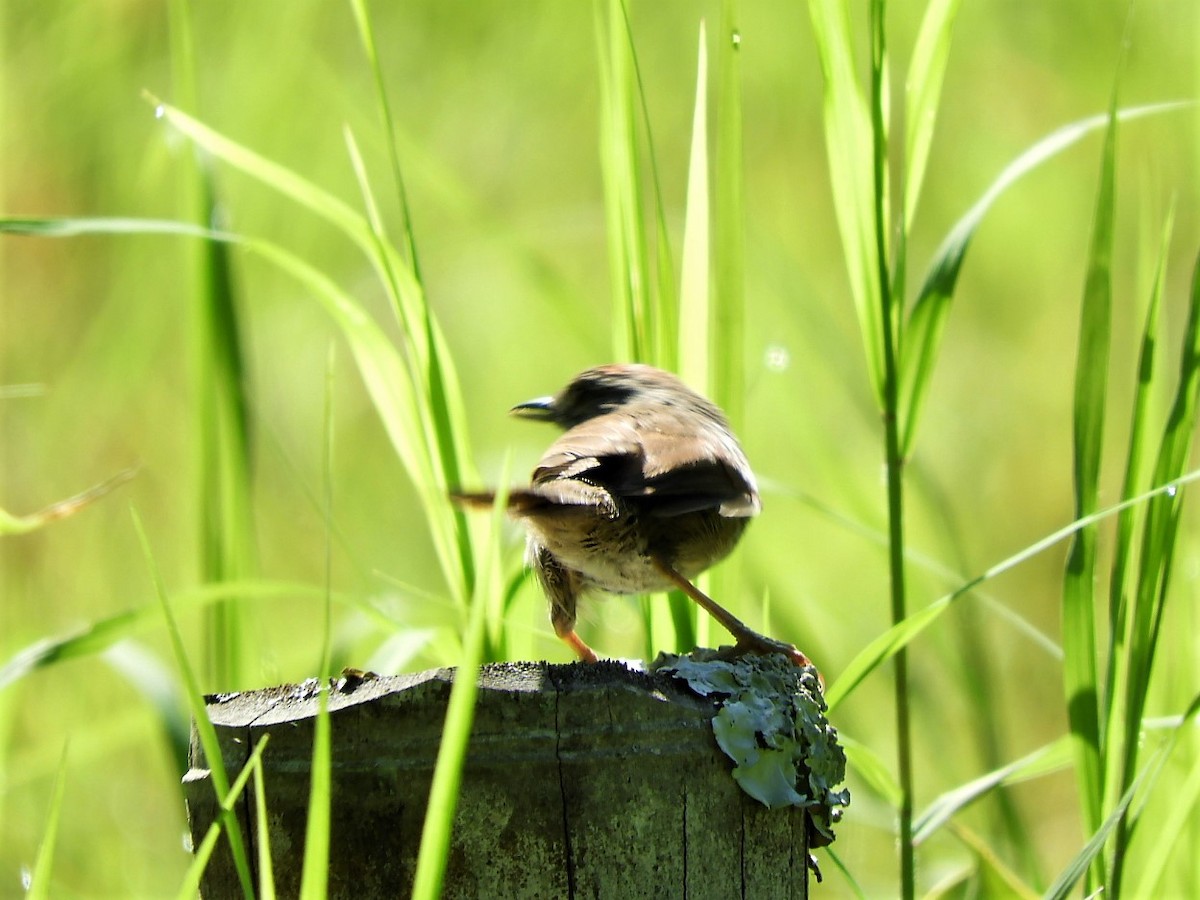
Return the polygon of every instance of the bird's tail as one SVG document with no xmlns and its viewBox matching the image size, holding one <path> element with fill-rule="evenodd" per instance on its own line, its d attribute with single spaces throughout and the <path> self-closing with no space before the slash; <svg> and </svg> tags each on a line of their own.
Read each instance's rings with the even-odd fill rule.
<svg viewBox="0 0 1200 900">
<path fill-rule="evenodd" d="M 514 489 L 508 494 L 506 508 L 509 514 L 518 517 L 527 515 L 552 505 L 546 497 L 531 490 Z M 496 495 L 494 491 L 471 491 L 451 490 L 449 496 L 454 502 L 465 507 L 475 509 L 489 509 L 495 504 Z"/>
<path fill-rule="evenodd" d="M 495 504 L 495 491 L 486 491 L 472 492 L 457 490 L 450 490 L 449 495 L 451 500 L 460 506 L 477 509 L 489 508 Z"/>
</svg>

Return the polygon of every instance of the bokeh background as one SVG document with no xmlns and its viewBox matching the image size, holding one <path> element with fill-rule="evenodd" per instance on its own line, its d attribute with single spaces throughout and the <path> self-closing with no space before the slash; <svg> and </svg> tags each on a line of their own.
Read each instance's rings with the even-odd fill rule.
<svg viewBox="0 0 1200 900">
<path fill-rule="evenodd" d="M 613 359 L 613 317 L 600 160 L 596 10 L 591 3 L 517 2 L 376 4 L 372 12 L 396 124 L 425 285 L 463 379 L 472 447 L 485 482 L 497 478 L 507 452 L 522 474 L 552 435 L 504 415 L 512 403 L 554 391 L 579 369 Z M 0 507 L 16 514 L 35 510 L 137 464 L 136 479 L 75 516 L 27 535 L 0 538 L 0 664 L 30 644 L 155 600 L 128 507 L 137 507 L 170 591 L 198 582 L 196 391 L 190 341 L 193 246 L 170 237 L 4 238 L 0 238 L 0 391 Z M 745 165 L 747 405 L 739 433 L 764 487 L 764 511 L 739 548 L 739 596 L 721 598 L 758 625 L 768 602 L 771 632 L 796 642 L 832 676 L 888 624 L 881 438 L 831 205 L 821 117 L 821 77 L 805 5 L 747 2 L 740 9 Z M 1035 171 L 997 202 L 969 252 L 910 472 L 911 605 L 919 607 L 1071 520 L 1071 397 L 1080 300 L 1101 147 L 1094 136 Z M 64 743 L 70 748 L 55 896 L 157 896 L 174 892 L 187 861 L 177 767 L 155 697 L 176 679 L 163 633 L 155 628 L 105 654 L 47 668 L 0 691 L 0 896 L 15 896 L 37 852 Z M 145 0 L 9 2 L 0 7 L 0 214 L 179 218 L 191 148 L 154 116 L 144 92 L 173 99 L 166 4 Z M 912 284 L 948 229 L 1021 151 L 1058 126 L 1105 110 L 1123 45 L 1122 105 L 1197 97 L 1200 8 L 1191 0 L 1125 3 L 973 1 L 960 12 L 923 199 L 911 240 Z M 256 664 L 246 688 L 306 678 L 318 667 L 328 525 L 319 506 L 326 355 L 341 339 L 318 305 L 280 272 L 234 251 L 250 372 L 257 568 L 263 578 L 318 589 L 255 603 L 250 615 Z M 348 124 L 383 183 L 387 164 L 370 75 L 347 4 L 299 0 L 281 4 L 216 1 L 193 6 L 199 119 L 358 206 L 360 198 L 342 135 Z M 913 646 L 918 809 L 942 791 L 1051 741 L 1066 730 L 1060 659 L 1001 611 L 1057 641 L 1064 548 L 1057 547 L 986 586 Z M 335 365 L 334 562 L 336 663 L 414 670 L 453 662 L 457 612 L 450 605 L 413 492 L 345 350 Z M 1177 334 L 1200 235 L 1199 118 L 1194 110 L 1129 123 L 1120 133 L 1112 412 L 1103 496 L 1117 500 L 1140 324 L 1163 220 L 1175 203 L 1165 334 Z M 632 2 L 630 15 L 676 259 L 681 241 L 699 21 L 706 17 L 714 49 L 719 3 Z M 227 227 L 291 247 L 382 314 L 382 295 L 364 260 L 339 234 L 244 176 L 218 166 L 215 179 Z M 1007 797 L 1038 852 L 1017 864 L 1051 879 L 1082 843 L 1072 775 L 1066 772 L 1010 789 Z M 869 894 L 890 894 L 894 880 L 890 810 L 850 774 L 854 798 L 836 849 Z M 1167 672 L 1195 693 L 1197 549 L 1193 539 L 1180 552 Z M 878 675 L 837 711 L 838 727 L 891 762 L 891 686 Z M 607 655 L 638 656 L 643 640 L 634 603 L 610 598 L 584 610 L 582 633 Z M 507 626 L 535 658 L 567 661 L 532 590 L 515 603 Z M 931 885 L 970 855 L 960 842 L 941 836 L 921 851 L 921 881 Z M 919 4 L 895 4 L 890 22 L 897 86 L 919 22 Z M 364 606 L 378 608 L 430 640 L 401 655 Z M 993 733 L 974 727 L 981 695 L 992 705 Z M 999 813 L 994 803 L 967 815 L 980 830 Z M 197 653 L 199 616 L 184 615 L 183 631 Z M 820 891 L 838 897 L 850 888 L 834 873 Z M 865 3 L 852 10 L 865 47 Z"/>
</svg>

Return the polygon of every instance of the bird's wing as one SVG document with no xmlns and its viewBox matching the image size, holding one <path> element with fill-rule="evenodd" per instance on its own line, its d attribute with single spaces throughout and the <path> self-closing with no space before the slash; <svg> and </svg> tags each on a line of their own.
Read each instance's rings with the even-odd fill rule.
<svg viewBox="0 0 1200 900">
<path fill-rule="evenodd" d="M 646 497 L 655 499 L 650 508 L 655 515 L 671 516 L 715 508 L 725 517 L 748 517 L 758 514 L 761 506 L 748 463 L 738 445 L 725 431 L 711 430 L 700 439 L 665 430 L 645 433 L 643 437 L 644 456 L 643 471 Z"/>
<path fill-rule="evenodd" d="M 550 447 L 533 474 L 533 487 L 540 495 L 552 491 L 562 497 L 557 502 L 597 505 L 598 498 L 635 499 L 651 515 L 672 516 L 711 509 L 731 517 L 750 517 L 761 509 L 756 488 L 740 447 L 722 431 L 707 432 L 700 438 L 677 427 L 673 419 L 658 420 L 655 428 L 617 416 L 600 416 L 571 429 Z"/>
</svg>

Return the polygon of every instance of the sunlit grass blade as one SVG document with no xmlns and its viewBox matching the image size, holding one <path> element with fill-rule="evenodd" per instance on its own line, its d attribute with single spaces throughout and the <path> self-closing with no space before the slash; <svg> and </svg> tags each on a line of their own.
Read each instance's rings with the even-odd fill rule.
<svg viewBox="0 0 1200 900">
<path fill-rule="evenodd" d="M 1172 782 L 1172 795 L 1164 818 L 1157 824 L 1154 842 L 1148 849 L 1136 886 L 1132 889 L 1131 896 L 1140 897 L 1165 896 L 1163 880 L 1171 869 L 1172 858 L 1192 857 L 1192 848 L 1187 841 L 1190 834 L 1194 833 L 1197 810 L 1200 806 L 1200 756 L 1194 756 L 1190 771 L 1182 783 Z M 1200 694 L 1192 699 L 1188 708 L 1174 729 L 1169 743 L 1165 750 L 1167 754 L 1173 753 L 1187 729 L 1194 728 L 1194 721 L 1200 709 Z M 1178 882 L 1182 884 L 1195 883 L 1185 879 Z"/>
<path fill-rule="evenodd" d="M 503 488 L 508 482 L 511 461 L 506 459 L 501 475 L 490 522 L 490 540 L 481 546 L 490 548 L 483 556 L 474 594 L 471 599 L 462 657 L 456 669 L 428 800 L 413 884 L 412 900 L 436 900 L 441 894 L 465 758 L 473 724 L 481 657 L 486 643 L 487 614 L 492 598 L 502 590 L 502 577 L 497 539 L 504 524 L 507 495 Z"/>
<path fill-rule="evenodd" d="M 971 868 L 950 870 L 943 880 L 923 894 L 925 900 L 939 900 L 953 896 L 996 896 L 1005 900 L 1037 900 L 1039 894 L 1006 865 L 996 851 L 995 842 L 958 822 L 950 822 L 948 829 L 960 843 L 970 850 L 974 859 Z"/>
<path fill-rule="evenodd" d="M 41 236 L 65 237 L 86 234 L 170 234 L 233 242 L 261 256 L 302 283 L 336 323 L 347 340 L 378 415 L 421 500 L 430 528 L 430 535 L 453 597 L 462 597 L 467 580 L 455 516 L 448 503 L 446 470 L 433 448 L 434 441 L 424 423 L 430 420 L 421 379 L 414 381 L 402 355 L 379 326 L 351 296 L 326 275 L 290 251 L 268 241 L 167 220 L 142 220 L 122 218 L 84 219 L 46 219 L 0 218 L 0 232 Z M 450 369 L 442 368 L 445 397 L 458 394 L 458 380 L 450 381 Z M 461 401 L 445 402 L 443 414 L 462 420 Z M 438 356 L 446 358 L 440 332 L 433 330 Z M 459 471 L 474 477 L 463 456 L 459 463 Z M 465 454 L 466 444 L 459 430 L 460 451 Z M 366 239 L 370 247 L 374 239 L 368 225 Z"/>
<path fill-rule="evenodd" d="M 422 323 L 424 319 L 424 298 L 412 270 L 389 245 L 380 243 L 367 218 L 343 201 L 287 168 L 222 135 L 191 116 L 148 95 L 148 99 L 156 105 L 156 114 L 209 153 L 293 201 L 302 208 L 327 221 L 360 249 L 375 268 L 382 284 L 389 290 L 396 286 L 396 300 L 405 337 L 414 355 L 414 369 L 423 372 L 428 365 L 429 348 Z"/>
<path fill-rule="evenodd" d="M 259 879 L 257 900 L 275 900 L 276 895 L 273 862 L 271 852 L 269 817 L 265 787 L 261 763 L 254 767 L 254 798 L 257 863 Z M 255 749 L 260 754 L 269 735 L 265 735 Z"/>
<path fill-rule="evenodd" d="M 138 473 L 138 467 L 131 467 L 120 472 L 108 479 L 76 495 L 51 504 L 36 512 L 23 515 L 13 515 L 0 508 L 0 535 L 28 533 L 56 521 L 72 516 L 133 478 Z"/>
<path fill-rule="evenodd" d="M 873 640 L 854 657 L 841 674 L 826 690 L 825 695 L 830 711 L 842 702 L 868 677 L 876 671 L 900 649 L 908 644 L 942 615 L 949 606 L 982 584 L 1006 572 L 1068 538 L 1084 527 L 1093 525 L 1133 505 L 1144 503 L 1157 495 L 1176 491 L 1184 485 L 1200 479 L 1200 469 L 1195 469 L 1176 479 L 1069 524 L 1008 557 L 922 609 L 910 615 Z"/>
<path fill-rule="evenodd" d="M 1118 785 L 1127 785 L 1137 767 L 1142 742 L 1141 727 L 1158 649 L 1159 636 L 1168 597 L 1183 497 L 1174 491 L 1151 500 L 1144 519 L 1136 586 L 1131 593 L 1132 608 L 1128 611 L 1129 637 L 1125 660 L 1127 675 L 1124 687 L 1120 745 L 1111 751 L 1120 754 Z M 1177 388 L 1155 465 L 1154 479 L 1186 467 L 1190 454 L 1200 401 L 1200 257 L 1194 269 Z M 1123 820 L 1118 827 L 1113 854 L 1113 881 L 1118 890 L 1124 876 L 1126 851 L 1134 828 Z"/>
<path fill-rule="evenodd" d="M 672 324 L 678 322 L 677 333 L 669 336 L 678 342 L 673 352 L 682 379 L 707 395 L 711 390 L 711 360 L 716 351 L 716 336 L 713 331 L 712 288 L 710 281 L 712 244 L 709 187 L 710 173 L 708 147 L 708 60 L 706 27 L 701 20 L 699 31 L 680 280 L 678 315 L 671 315 Z M 674 635 L 673 649 L 683 652 L 700 643 L 707 643 L 709 621 L 698 616 L 696 605 L 678 591 L 671 591 L 667 597 Z M 672 298 L 660 298 L 663 310 L 672 307 Z M 708 576 L 701 576 L 699 589 L 708 590 Z M 659 358 L 652 361 L 669 367 L 669 360 Z M 664 321 L 661 333 L 669 326 Z M 660 628 L 658 634 L 668 633 Z"/>
<path fill-rule="evenodd" d="M 429 450 L 436 464 L 432 473 L 443 489 L 456 487 L 475 480 L 475 472 L 468 453 L 469 444 L 462 395 L 453 366 L 442 364 L 449 354 L 436 328 L 428 304 L 423 304 L 421 326 L 429 349 L 427 369 L 422 373 L 424 393 L 414 405 L 422 432 L 430 446 Z M 389 247 L 382 216 L 370 185 L 365 166 L 352 132 L 347 128 L 345 132 L 348 151 L 360 188 L 368 220 L 386 280 L 385 288 L 400 325 L 405 325 L 401 309 L 402 288 Z M 475 554 L 470 521 L 463 510 L 456 505 L 440 503 L 426 509 L 427 517 L 441 519 L 442 530 L 454 535 L 461 581 L 456 597 L 466 598 L 474 581 Z M 411 228 L 407 228 L 406 235 L 410 257 L 415 257 L 416 247 Z M 399 179 L 399 160 L 393 162 Z"/>
<path fill-rule="evenodd" d="M 935 253 L 908 318 L 901 347 L 901 448 L 906 457 L 911 454 L 920 418 L 961 267 L 974 234 L 991 207 L 1020 178 L 1107 124 L 1108 115 L 1097 115 L 1063 126 L 1035 143 L 1005 167 L 980 198 L 955 224 Z M 1192 102 L 1171 102 L 1127 108 L 1118 112 L 1118 119 L 1124 121 L 1195 108 Z"/>
<path fill-rule="evenodd" d="M 327 530 L 325 564 L 326 590 L 318 676 L 317 709 L 314 721 L 310 778 L 300 895 L 305 900 L 323 900 L 327 892 L 330 855 L 332 781 L 332 725 L 329 711 L 332 635 L 332 540 Z M 334 348 L 330 347 L 326 367 L 322 467 L 325 522 L 333 521 L 333 460 L 334 450 L 333 409 L 335 358 Z"/>
<path fill-rule="evenodd" d="M 624 361 L 650 359 L 658 342 L 652 310 L 651 283 L 646 236 L 642 218 L 643 194 L 638 147 L 635 102 L 635 66 L 621 0 L 596 4 L 601 110 L 601 163 L 604 187 L 610 274 L 614 292 L 616 359 Z"/>
<path fill-rule="evenodd" d="M 197 397 L 194 444 L 198 451 L 199 497 L 199 561 L 203 579 L 222 583 L 246 577 L 253 572 L 253 520 L 251 490 L 250 410 L 240 317 L 228 245 L 209 239 L 195 245 L 192 266 L 192 326 L 189 333 Z M 249 608 L 230 598 L 213 605 L 206 612 L 205 648 L 208 680 L 214 689 L 230 689 L 244 685 Z M 173 0 L 169 7 L 173 83 L 181 106 L 195 111 L 198 107 L 195 83 L 196 62 L 191 29 L 191 14 L 187 0 Z M 198 150 L 180 182 L 184 196 L 184 218 L 203 226 L 218 227 L 216 191 L 204 152 Z"/>
<path fill-rule="evenodd" d="M 1112 260 L 1114 233 L 1116 139 L 1117 135 L 1116 101 L 1114 92 L 1102 158 L 1080 320 L 1073 409 L 1073 458 L 1075 514 L 1078 520 L 1091 515 L 1097 509 L 1107 396 L 1112 312 Z M 1077 780 L 1085 827 L 1089 833 L 1097 831 L 1103 819 L 1104 771 L 1101 755 L 1102 681 L 1096 625 L 1096 593 L 1098 529 L 1093 524 L 1079 529 L 1071 542 L 1064 579 L 1062 606 L 1062 636 L 1064 651 L 1064 688 L 1070 731 L 1074 739 Z M 1103 860 L 1098 856 L 1089 884 L 1093 888 L 1103 880 Z"/>
<path fill-rule="evenodd" d="M 715 211 L 713 226 L 715 238 L 713 256 L 715 289 L 711 295 L 713 329 L 715 338 L 708 382 L 712 398 L 725 412 L 736 432 L 741 427 L 746 399 L 745 294 L 745 227 L 742 87 L 738 0 L 723 0 L 719 33 L 717 62 L 718 98 L 715 133 Z"/>
<path fill-rule="evenodd" d="M 227 793 L 218 800 L 221 813 L 212 823 L 198 846 L 194 848 L 191 862 L 182 880 L 177 896 L 178 900 L 191 900 L 199 895 L 201 879 L 222 832 L 226 815 L 232 816 L 235 805 L 240 798 L 249 778 L 253 776 L 258 787 L 262 782 L 261 757 L 269 740 L 270 734 L 264 734 L 257 743 Z M 269 835 L 260 827 L 259 840 L 260 865 L 263 855 L 269 861 Z M 265 900 L 274 894 L 259 890 L 259 900 Z M 260 866 L 260 886 L 264 883 Z"/>
<path fill-rule="evenodd" d="M 1126 787 L 1127 755 L 1125 748 L 1128 740 L 1140 741 L 1140 714 L 1126 707 L 1129 696 L 1128 682 L 1136 665 L 1135 655 L 1139 652 L 1131 633 L 1136 617 L 1129 614 L 1136 609 L 1139 596 L 1136 527 L 1146 520 L 1136 507 L 1122 511 L 1118 519 L 1109 587 L 1108 622 L 1108 670 L 1106 674 L 1105 771 L 1105 807 L 1111 807 Z M 1158 326 L 1173 220 L 1172 214 L 1164 225 L 1158 262 L 1148 304 L 1142 334 L 1122 496 L 1132 496 L 1149 477 L 1143 471 L 1144 446 L 1148 437 L 1150 408 L 1161 371 Z M 1118 829 L 1118 844 L 1122 832 Z"/>
<path fill-rule="evenodd" d="M 421 278 L 412 219 L 395 134 L 395 128 L 381 63 L 377 49 L 374 30 L 365 0 L 350 0 L 361 42 L 374 79 L 381 126 L 385 137 L 391 169 L 403 222 L 405 243 L 408 261 L 418 282 Z"/>
<path fill-rule="evenodd" d="M 334 225 L 365 254 L 391 298 L 400 318 L 405 352 L 388 347 L 409 394 L 404 420 L 413 426 L 398 437 L 388 429 L 402 460 L 419 457 L 417 469 L 409 467 L 410 475 L 421 494 L 427 520 L 453 597 L 466 598 L 473 566 L 471 553 L 463 550 L 463 518 L 446 499 L 447 491 L 475 478 L 469 465 L 458 379 L 438 327 L 411 266 L 374 230 L 369 219 L 297 174 L 227 138 L 171 106 L 158 103 L 158 114 L 206 150 Z M 352 318 L 339 318 L 339 324 L 365 327 L 366 322 L 378 330 L 355 300 L 339 290 L 341 306 L 348 307 Z M 289 259 L 332 287 L 332 281 L 290 253 Z M 372 395 L 381 417 L 395 416 L 395 409 L 378 406 L 379 394 Z"/>
<path fill-rule="evenodd" d="M 871 117 L 858 77 L 851 36 L 848 5 L 834 0 L 810 0 L 809 7 L 823 76 L 826 147 L 836 214 L 850 283 L 866 354 L 870 382 L 882 409 L 884 385 L 884 338 L 876 248 L 874 211 L 875 195 L 873 175 L 875 171 Z"/>
<path fill-rule="evenodd" d="M 209 771 L 217 802 L 221 803 L 230 793 L 230 784 L 225 768 L 219 741 L 214 727 L 208 716 L 204 695 L 186 654 L 181 636 L 168 599 L 166 589 L 154 558 L 146 533 L 136 510 L 132 510 L 133 522 L 163 615 L 172 648 Z M 244 837 L 237 819 L 231 810 L 223 809 L 219 817 L 228 842 L 243 893 L 248 898 L 253 898 L 254 892 Z"/>
<path fill-rule="evenodd" d="M 707 88 L 708 74 L 706 29 L 701 21 L 699 33 L 695 95 L 694 99 L 680 283 L 678 348 L 679 374 L 684 380 L 703 392 L 708 392 L 710 383 L 709 364 L 713 346 L 710 274 L 711 254 L 707 109 L 708 103 Z"/>
<path fill-rule="evenodd" d="M 1065 900 L 1071 893 L 1078 882 L 1102 857 L 1102 851 L 1113 830 L 1124 816 L 1136 793 L 1148 777 L 1152 782 L 1165 756 L 1165 750 L 1160 750 L 1132 782 L 1108 816 L 1103 820 L 1082 849 L 1071 861 L 1043 896 L 1048 900 Z"/>
<path fill-rule="evenodd" d="M 50 897 L 49 888 L 59 834 L 59 828 L 66 785 L 68 750 L 68 745 L 64 745 L 52 792 L 49 812 L 25 897 L 29 900 L 46 900 Z"/>
<path fill-rule="evenodd" d="M 932 142 L 954 25 L 961 0 L 932 0 L 926 7 L 908 70 L 905 93 L 905 206 L 903 219 L 906 232 L 911 228 L 920 194 Z"/>
<path fill-rule="evenodd" d="M 649 303 L 640 310 L 647 319 L 638 326 L 653 338 L 646 347 L 647 355 L 632 357 L 635 361 L 648 362 L 670 371 L 679 371 L 679 326 L 681 313 L 674 260 L 672 254 L 662 181 L 658 166 L 651 118 L 626 0 L 618 0 L 621 15 L 620 20 L 628 55 L 628 67 L 633 80 L 631 88 L 636 88 L 636 110 L 632 120 L 640 123 L 645 147 L 638 143 L 638 130 L 634 128 L 631 160 L 635 166 L 643 154 L 649 173 L 647 201 L 653 214 L 654 244 L 646 236 L 640 245 L 645 258 L 638 263 L 646 273 L 653 269 L 655 277 L 655 289 L 648 292 Z M 648 213 L 643 205 L 637 207 L 639 218 Z M 647 236 L 650 229 L 643 223 L 642 234 Z"/>
<path fill-rule="evenodd" d="M 646 362 L 680 373 L 702 391 L 707 387 L 706 370 L 709 351 L 709 234 L 706 105 L 706 49 L 702 26 L 693 119 L 692 156 L 689 171 L 683 271 L 678 297 L 662 191 L 628 10 L 622 0 L 596 4 L 601 102 L 601 148 L 610 267 L 614 287 L 615 359 Z M 690 650 L 698 630 L 695 606 L 678 592 L 669 592 L 666 603 L 647 597 L 639 601 L 647 659 L 662 645 Z M 642 173 L 643 153 L 649 165 L 650 182 L 647 188 Z M 653 248 L 648 234 L 652 226 L 655 236 Z M 647 225 L 646 214 L 653 214 L 653 225 Z"/>
<path fill-rule="evenodd" d="M 1172 213 L 1164 227 L 1159 258 L 1142 331 L 1129 442 L 1122 496 L 1133 496 L 1144 482 L 1143 467 L 1144 446 L 1149 426 L 1148 417 L 1154 387 L 1157 383 L 1159 348 L 1159 319 L 1174 217 Z M 1134 558 L 1136 517 L 1134 508 L 1122 512 L 1118 519 L 1112 571 L 1109 589 L 1109 603 L 1110 659 L 1119 665 L 1120 648 L 1127 641 L 1124 596 L 1128 588 L 1127 574 Z M 1111 697 L 1114 672 L 1109 672 L 1109 693 Z"/>
<path fill-rule="evenodd" d="M 161 610 L 157 605 L 146 605 L 92 621 L 84 627 L 59 636 L 41 639 L 17 652 L 0 667 L 0 690 L 37 671 L 66 661 L 100 653 L 122 640 L 138 636 L 156 627 L 162 627 Z M 230 597 L 240 597 L 243 601 L 277 598 L 319 597 L 318 589 L 304 584 L 260 581 L 245 581 L 226 584 L 210 584 L 182 591 L 174 597 L 176 605 L 183 609 L 200 608 Z"/>
<path fill-rule="evenodd" d="M 1144 596 L 1139 596 L 1134 622 L 1134 651 L 1137 664 L 1131 672 L 1130 684 L 1136 683 L 1135 693 L 1131 700 L 1135 709 L 1142 709 L 1153 663 L 1174 548 L 1182 497 L 1173 492 L 1152 500 L 1147 510 L 1140 564 L 1139 583 Z M 1186 469 L 1193 441 L 1200 404 L 1200 256 L 1193 271 L 1187 324 L 1185 328 L 1177 388 L 1154 470 L 1154 480 L 1167 479 Z"/>
<path fill-rule="evenodd" d="M 304 865 L 300 879 L 300 897 L 309 900 L 323 899 L 329 882 L 329 861 L 331 822 L 332 772 L 332 725 L 329 716 L 329 673 L 323 670 L 317 693 L 317 716 L 313 719 L 311 777 L 308 786 L 308 815 L 305 822 Z"/>
<path fill-rule="evenodd" d="M 300 206 L 323 218 L 361 247 L 371 249 L 373 242 L 365 219 L 348 204 L 284 166 L 266 158 L 217 132 L 197 119 L 172 105 L 164 103 L 153 94 L 145 93 L 145 99 L 155 107 L 155 114 L 211 154 L 296 202 Z"/>
<path fill-rule="evenodd" d="M 987 773 L 936 798 L 914 821 L 914 841 L 918 844 L 926 840 L 960 811 L 984 796 L 1002 786 L 1037 777 L 1062 769 L 1070 765 L 1072 759 L 1069 739 L 1064 737 L 996 770 Z"/>
<path fill-rule="evenodd" d="M 338 326 L 350 347 L 361 376 L 393 446 L 408 472 L 425 510 L 431 536 L 453 596 L 462 597 L 467 581 L 456 518 L 450 509 L 446 473 L 438 458 L 429 452 L 428 432 L 422 425 L 429 414 L 417 387 L 407 375 L 401 355 L 377 323 L 368 317 L 345 291 L 324 274 L 296 256 L 269 242 L 245 239 L 245 246 L 263 255 L 308 287 Z"/>
</svg>

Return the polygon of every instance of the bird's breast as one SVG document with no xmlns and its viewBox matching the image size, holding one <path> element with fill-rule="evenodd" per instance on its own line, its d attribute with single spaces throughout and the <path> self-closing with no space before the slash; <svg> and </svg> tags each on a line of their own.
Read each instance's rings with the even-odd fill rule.
<svg viewBox="0 0 1200 900">
<path fill-rule="evenodd" d="M 664 517 L 647 515 L 623 505 L 613 517 L 565 513 L 523 518 L 532 542 L 548 551 L 566 567 L 580 573 L 585 584 L 611 593 L 628 594 L 665 590 L 673 587 L 656 565 L 655 559 L 660 559 L 685 577 L 692 578 L 729 554 L 744 529 L 747 519 L 724 517 L 714 510 Z"/>
</svg>

